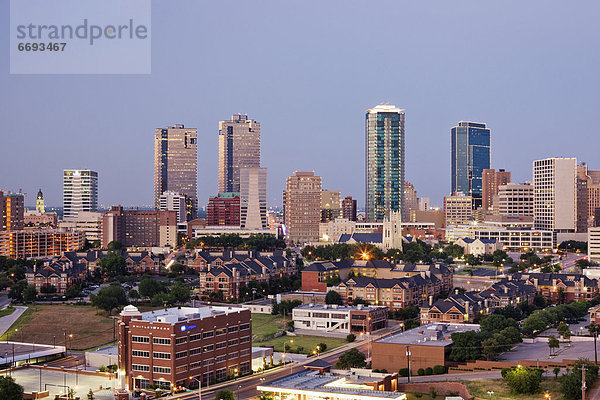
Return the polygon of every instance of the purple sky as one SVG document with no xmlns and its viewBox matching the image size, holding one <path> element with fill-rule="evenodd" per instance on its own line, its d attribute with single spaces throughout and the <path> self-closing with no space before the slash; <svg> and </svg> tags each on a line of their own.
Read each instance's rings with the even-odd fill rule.
<svg viewBox="0 0 600 400">
<path fill-rule="evenodd" d="M 406 109 L 406 178 L 416 186 L 419 196 L 428 196 L 436 206 L 450 189 L 450 128 L 460 120 L 487 122 L 492 131 L 492 167 L 512 170 L 514 182 L 530 179 L 532 160 L 552 156 L 572 156 L 587 162 L 591 169 L 600 169 L 597 118 L 600 106 L 600 3 L 596 1 L 447 1 L 224 1 L 152 1 L 152 75 L 9 75 L 8 0 L 0 0 L 0 52 L 5 55 L 0 68 L 0 189 L 28 192 L 27 204 L 31 205 L 40 186 L 49 205 L 62 204 L 62 170 L 66 168 L 90 168 L 99 172 L 100 204 L 151 205 L 153 192 L 153 129 L 178 123 L 199 129 L 199 197 L 201 206 L 217 191 L 217 145 L 218 121 L 240 112 L 262 123 L 262 165 L 269 170 L 269 205 L 280 205 L 285 179 L 295 170 L 313 170 L 323 177 L 323 188 L 340 190 L 364 203 L 364 110 L 384 101 Z"/>
</svg>

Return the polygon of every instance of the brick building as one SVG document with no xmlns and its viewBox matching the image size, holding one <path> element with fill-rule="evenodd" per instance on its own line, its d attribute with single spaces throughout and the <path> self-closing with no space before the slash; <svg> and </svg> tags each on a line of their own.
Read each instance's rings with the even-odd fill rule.
<svg viewBox="0 0 600 400">
<path fill-rule="evenodd" d="M 159 274 L 161 266 L 160 258 L 147 251 L 130 251 L 118 250 L 114 251 L 100 250 L 93 250 L 91 251 L 69 252 L 64 253 L 59 260 L 64 261 L 70 261 L 74 263 L 83 265 L 88 274 L 92 274 L 97 269 L 101 268 L 99 261 L 110 254 L 115 252 L 121 255 L 125 260 L 127 271 L 132 274 L 139 274 L 144 273 Z"/>
<path fill-rule="evenodd" d="M 24 226 L 24 195 L 20 193 L 13 193 L 6 191 L 0 191 L 0 231 L 7 230 L 9 231 L 14 230 L 22 230 Z"/>
<path fill-rule="evenodd" d="M 26 271 L 25 275 L 28 285 L 34 285 L 37 291 L 42 294 L 49 293 L 54 293 L 58 295 L 63 295 L 68 287 L 76 283 L 80 283 L 85 279 L 86 273 L 85 266 L 66 260 L 58 261 L 47 261 L 41 266 L 34 266 Z M 50 287 L 54 287 L 56 291 L 50 289 Z"/>
<path fill-rule="evenodd" d="M 544 296 L 555 303 L 566 303 L 579 300 L 590 300 L 599 294 L 598 281 L 581 274 L 547 273 L 520 273 L 514 275 L 512 279 L 519 280 L 523 280 L 527 284 L 531 285 L 535 288 L 536 292 Z"/>
<path fill-rule="evenodd" d="M 124 247 L 140 247 L 144 248 L 169 246 L 173 247 L 177 247 L 177 212 L 165 210 L 161 211 L 149 210 L 124 210 L 122 206 L 113 206 L 110 211 L 103 212 L 102 221 L 102 246 L 106 248 L 111 241 L 120 241 Z"/>
<path fill-rule="evenodd" d="M 118 363 L 119 371 L 129 390 L 144 388 L 148 388 L 152 385 L 165 388 L 186 387 L 197 387 L 197 382 L 189 377 L 193 377 L 207 384 L 216 382 L 232 377 L 245 375 L 251 372 L 251 315 L 249 310 L 237 307 L 204 306 L 199 308 L 183 307 L 140 313 L 136 307 L 129 305 L 124 308 L 120 315 L 118 330 Z"/>
<path fill-rule="evenodd" d="M 388 308 L 381 306 L 349 306 L 305 304 L 294 308 L 292 314 L 295 329 L 342 333 L 371 333 L 387 326 L 388 312 Z"/>
<path fill-rule="evenodd" d="M 216 196 L 210 198 L 207 207 L 207 218 L 206 216 L 207 225 L 212 226 L 240 226 L 240 197 L 239 193 L 224 192 L 226 193 L 220 193 Z"/>
</svg>

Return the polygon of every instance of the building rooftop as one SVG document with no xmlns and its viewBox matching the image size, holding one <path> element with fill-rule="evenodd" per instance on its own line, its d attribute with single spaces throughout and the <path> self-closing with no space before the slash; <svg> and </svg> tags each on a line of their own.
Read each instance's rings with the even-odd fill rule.
<svg viewBox="0 0 600 400">
<path fill-rule="evenodd" d="M 202 319 L 222 314 L 236 313 L 247 309 L 235 306 L 214 306 L 192 307 L 186 307 L 163 309 L 140 313 L 139 312 L 136 307 L 129 305 L 123 309 L 122 315 L 136 315 L 139 317 L 133 319 L 140 319 L 144 321 L 153 322 L 168 323 L 173 324 L 190 320 L 195 320 Z"/>
<path fill-rule="evenodd" d="M 478 331 L 481 327 L 477 324 L 463 324 L 441 323 L 430 323 L 432 324 L 423 325 L 413 329 L 394 335 L 383 338 L 376 341 L 378 343 L 387 343 L 413 345 L 444 346 L 450 345 L 452 341 L 450 337 L 452 333 L 472 331 Z"/>
<path fill-rule="evenodd" d="M 358 305 L 360 306 L 338 305 L 333 304 L 331 305 L 327 304 L 323 305 L 315 304 L 305 304 L 296 307 L 293 309 L 298 309 L 305 310 L 303 309 L 320 310 L 328 310 L 345 311 L 343 312 L 350 311 L 372 311 L 377 309 L 388 308 L 384 306 L 376 306 Z"/>
</svg>

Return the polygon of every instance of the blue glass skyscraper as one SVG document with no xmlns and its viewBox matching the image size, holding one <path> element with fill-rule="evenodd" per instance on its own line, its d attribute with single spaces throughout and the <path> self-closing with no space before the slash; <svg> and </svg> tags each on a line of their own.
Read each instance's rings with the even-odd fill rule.
<svg viewBox="0 0 600 400">
<path fill-rule="evenodd" d="M 452 193 L 458 192 L 462 192 L 473 197 L 473 208 L 480 208 L 482 204 L 482 181 L 483 169 L 490 169 L 490 132 L 485 123 L 478 123 L 465 121 L 461 121 L 458 125 L 452 128 L 451 133 L 452 146 L 451 163 L 452 182 L 451 185 Z"/>
<path fill-rule="evenodd" d="M 379 105 L 367 111 L 366 116 L 366 219 L 371 220 L 381 220 L 392 211 L 404 211 L 405 152 L 405 114 L 403 110 L 391 105 Z"/>
</svg>

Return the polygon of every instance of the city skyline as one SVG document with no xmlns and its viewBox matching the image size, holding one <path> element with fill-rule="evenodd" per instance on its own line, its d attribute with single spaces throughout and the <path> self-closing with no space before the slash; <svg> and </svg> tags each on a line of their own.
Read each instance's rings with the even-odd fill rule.
<svg viewBox="0 0 600 400">
<path fill-rule="evenodd" d="M 599 5 L 591 2 L 577 9 L 558 3 L 533 2 L 512 7 L 466 3 L 461 5 L 440 3 L 434 11 L 425 5 L 388 3 L 386 16 L 357 4 L 339 8 L 335 2 L 321 5 L 323 13 L 316 18 L 308 8 L 288 6 L 295 19 L 272 18 L 282 12 L 282 5 L 239 5 L 240 13 L 232 16 L 232 27 L 246 26 L 244 20 L 250 16 L 258 23 L 245 33 L 256 49 L 247 55 L 247 68 L 206 61 L 223 59 L 238 40 L 240 29 L 235 28 L 201 44 L 202 51 L 187 63 L 173 63 L 169 57 L 154 59 L 151 76 L 32 76 L 28 78 L 7 74 L 7 65 L 1 66 L 0 118 L 5 122 L 4 144 L 12 150 L 0 162 L 0 168 L 6 171 L 26 157 L 34 174 L 19 173 L 2 177 L 2 188 L 27 192 L 26 204 L 33 207 L 37 190 L 42 187 L 48 207 L 61 205 L 61 172 L 65 167 L 90 168 L 101 175 L 99 204 L 108 207 L 116 203 L 131 206 L 152 205 L 152 144 L 147 135 L 155 128 L 179 123 L 197 128 L 200 143 L 198 194 L 202 206 L 217 188 L 217 122 L 239 112 L 261 121 L 262 166 L 268 168 L 268 205 L 281 205 L 280 193 L 292 171 L 313 170 L 323 178 L 323 187 L 353 196 L 364 208 L 364 109 L 386 101 L 406 110 L 406 180 L 415 185 L 420 197 L 429 197 L 437 207 L 449 190 L 449 129 L 459 120 L 485 121 L 494 134 L 491 168 L 512 170 L 515 183 L 531 179 L 531 161 L 549 157 L 575 157 L 594 166 L 594 145 L 580 146 L 577 140 L 563 140 L 566 131 L 570 138 L 588 139 L 589 126 L 594 126 L 599 77 L 594 73 L 598 55 L 588 52 L 598 37 L 592 18 Z M 167 24 L 167 16 L 154 20 L 153 54 L 162 54 L 175 44 L 207 36 L 218 28 L 206 15 L 225 13 L 225 5 L 211 4 L 204 10 L 190 2 L 188 15 L 178 15 L 180 25 Z M 373 37 L 405 37 L 403 51 L 397 54 L 383 53 Z M 389 22 L 401 16 L 406 24 L 362 23 L 375 14 Z M 565 29 L 562 16 L 568 13 L 579 21 L 576 29 Z M 477 63 L 456 57 L 456 53 L 477 50 Z M 172 14 L 167 5 L 156 2 L 155 16 Z M 310 32 L 300 28 L 300 22 L 310 15 L 314 25 Z M 471 17 L 469 28 L 452 22 L 465 15 Z M 281 43 L 290 42 L 294 50 L 281 52 Z M 305 59 L 321 60 L 306 69 Z M 328 16 L 335 11 L 341 14 L 333 22 Z M 535 28 L 529 23 L 533 14 L 538 18 Z M 362 56 L 356 57 L 358 47 L 367 50 Z M 370 61 L 375 55 L 381 62 L 376 66 Z M 1 41 L 0 49 L 7 51 L 7 41 Z M 124 108 L 116 98 L 133 106 Z M 191 94 L 182 94 L 178 87 L 185 88 Z M 28 118 L 30 112 L 44 118 Z M 274 32 L 289 32 L 280 38 Z M 8 11 L 0 17 L 8 21 Z"/>
</svg>

